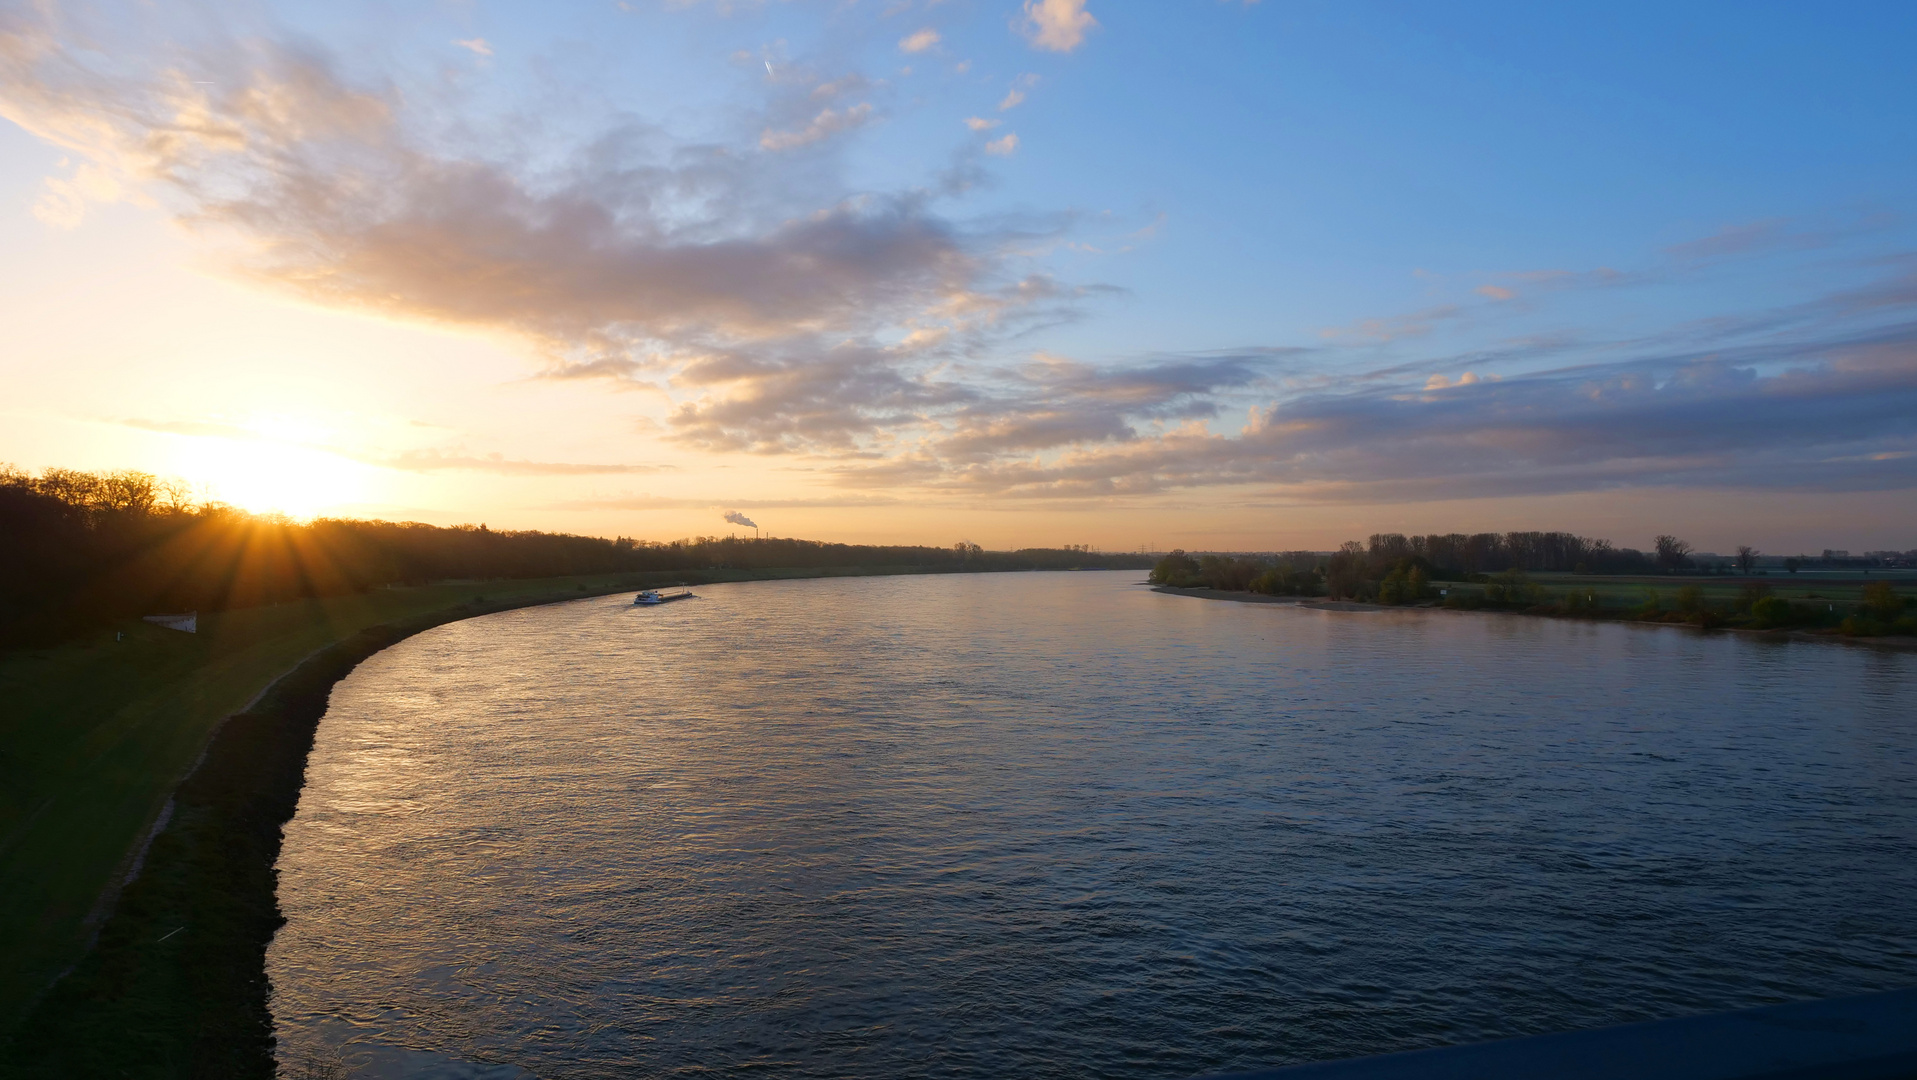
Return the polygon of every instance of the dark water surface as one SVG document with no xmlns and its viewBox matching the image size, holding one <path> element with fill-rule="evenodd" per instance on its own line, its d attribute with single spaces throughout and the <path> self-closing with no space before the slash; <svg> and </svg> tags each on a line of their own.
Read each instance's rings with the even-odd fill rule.
<svg viewBox="0 0 1917 1080">
<path fill-rule="evenodd" d="M 279 866 L 286 924 L 268 956 L 283 1062 L 288 1075 L 623 1077 L 749 1073 L 771 1077 L 1163 1077 L 1434 1045 L 1917 984 L 1917 656 L 1671 630 L 1442 612 L 1334 613 L 1153 595 L 1129 572 L 835 580 L 708 586 L 695 601 L 642 610 L 618 596 L 493 615 L 425 632 L 366 662 L 333 693 Z"/>
</svg>

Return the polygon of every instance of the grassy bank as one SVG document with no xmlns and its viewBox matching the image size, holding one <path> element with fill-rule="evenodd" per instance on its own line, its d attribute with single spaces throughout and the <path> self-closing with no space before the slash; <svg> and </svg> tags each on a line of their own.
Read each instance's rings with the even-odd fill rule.
<svg viewBox="0 0 1917 1080">
<path fill-rule="evenodd" d="M 272 1026 L 264 968 L 265 951 L 280 923 L 274 870 L 283 826 L 297 807 L 307 754 L 334 683 L 365 658 L 411 633 L 466 614 L 453 608 L 363 629 L 309 657 L 246 711 L 227 720 L 214 735 L 199 766 L 176 791 L 168 825 L 152 844 L 143 874 L 126 889 L 94 948 L 43 999 L 7 1042 L 0 1071 L 20 1077 L 118 1076 L 273 1077 Z"/>
<path fill-rule="evenodd" d="M 204 800 L 253 799 L 264 795 L 183 788 L 176 813 L 151 850 L 144 873 L 102 930 L 99 900 L 125 874 L 132 856 L 217 727 L 278 677 L 318 651 L 346 642 L 376 642 L 475 614 L 680 580 L 704 581 L 915 572 L 915 568 L 674 572 L 435 584 L 204 615 L 194 636 L 134 621 L 58 648 L 0 653 L 0 882 L 0 956 L 0 1038 L 20 1042 L 28 1031 L 42 1048 L 51 1018 L 94 1000 L 121 1002 L 108 1012 L 139 1028 L 180 1021 L 162 1006 L 177 987 L 127 975 L 148 920 L 207 899 L 214 885 L 240 871 L 195 861 L 226 858 L 218 844 L 233 841 L 242 865 L 258 854 L 188 808 L 189 792 Z M 80 959 L 96 932 L 102 944 L 53 997 L 42 997 L 57 975 Z M 214 746 L 201 773 L 216 767 L 245 771 L 246 753 L 219 759 Z M 167 941 L 164 948 L 193 956 L 188 930 Z M 270 697 L 253 714 L 292 707 Z M 171 900 L 152 894 L 170 880 Z"/>
<path fill-rule="evenodd" d="M 1274 595 L 1206 587 L 1154 586 L 1156 592 L 1238 602 L 1296 604 L 1336 610 L 1388 610 L 1392 608 L 1438 608 L 1596 621 L 1668 624 L 1852 642 L 1904 650 L 1917 649 L 1911 613 L 1917 606 L 1917 574 L 1831 575 L 1820 578 L 1775 580 L 1668 575 L 1617 577 L 1542 573 L 1518 576 L 1514 585 L 1502 575 L 1488 582 L 1435 581 L 1416 600 L 1332 599 L 1309 595 Z M 1865 603 L 1864 587 L 1887 584 L 1900 609 L 1887 615 Z M 1759 586 L 1772 606 L 1753 605 L 1751 586 Z"/>
</svg>

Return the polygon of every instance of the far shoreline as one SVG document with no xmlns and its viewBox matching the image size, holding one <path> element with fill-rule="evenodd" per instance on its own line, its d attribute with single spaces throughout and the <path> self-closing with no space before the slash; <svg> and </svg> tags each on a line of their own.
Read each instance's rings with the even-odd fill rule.
<svg viewBox="0 0 1917 1080">
<path fill-rule="evenodd" d="M 1524 617 L 1593 624 L 1602 623 L 1645 627 L 1689 630 L 1699 633 L 1733 633 L 1770 641 L 1798 641 L 1847 645 L 1897 652 L 1917 652 L 1917 639 L 1876 637 L 1850 637 L 1834 632 L 1821 633 L 1799 629 L 1760 629 L 1726 626 L 1706 628 L 1688 624 L 1623 618 L 1605 618 L 1515 610 L 1452 608 L 1423 603 L 1391 605 L 1310 597 L 1274 596 L 1246 592 L 1242 593 L 1205 587 L 1184 588 L 1146 583 L 1153 592 L 1201 599 L 1251 604 L 1276 604 L 1323 611 L 1361 612 L 1415 611 Z"/>
</svg>

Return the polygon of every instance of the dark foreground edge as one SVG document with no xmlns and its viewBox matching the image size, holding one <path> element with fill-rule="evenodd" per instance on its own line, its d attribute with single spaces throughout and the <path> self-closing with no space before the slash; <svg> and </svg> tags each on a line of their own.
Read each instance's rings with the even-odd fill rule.
<svg viewBox="0 0 1917 1080">
<path fill-rule="evenodd" d="M 1534 1078 L 1568 1080 L 1900 1080 L 1917 1076 L 1917 988 L 1897 991 L 1492 1042 L 1216 1076 L 1209 1080 L 1512 1080 Z"/>
<path fill-rule="evenodd" d="M 139 878 L 126 888 L 92 951 L 44 997 L 0 1050 L 0 1077 L 188 1077 L 269 1079 L 275 1076 L 274 1043 L 264 965 L 266 949 L 283 920 L 277 905 L 275 868 L 284 826 L 297 808 L 308 754 L 334 685 L 363 660 L 413 634 L 438 625 L 509 608 L 581 598 L 572 593 L 461 606 L 365 629 L 315 654 L 284 676 L 248 710 L 227 719 L 215 733 L 199 766 L 178 788 L 169 825 L 155 838 Z"/>
</svg>

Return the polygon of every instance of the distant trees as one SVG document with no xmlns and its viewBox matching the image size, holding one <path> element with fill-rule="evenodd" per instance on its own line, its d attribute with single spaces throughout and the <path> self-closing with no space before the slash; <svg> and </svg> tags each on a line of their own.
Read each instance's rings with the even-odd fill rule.
<svg viewBox="0 0 1917 1080">
<path fill-rule="evenodd" d="M 1431 592 L 1424 569 L 1412 559 L 1404 559 L 1380 582 L 1377 593 L 1378 602 L 1386 604 L 1400 604 L 1413 602 L 1427 597 Z"/>
<path fill-rule="evenodd" d="M 1084 565 L 1088 552 L 1041 549 L 989 553 L 969 541 L 953 548 L 830 544 L 806 540 L 704 537 L 663 543 L 465 526 L 445 528 L 415 523 L 321 519 L 304 524 L 244 513 L 220 504 L 193 505 L 184 486 L 131 470 L 99 473 L 50 468 L 37 476 L 0 464 L 0 645 L 51 640 L 106 621 L 162 611 L 210 611 L 450 579 L 520 578 L 625 572 L 883 566 L 936 570 L 1063 569 Z M 1140 556 L 1102 555 L 1098 561 L 1114 567 L 1147 565 Z"/>
<path fill-rule="evenodd" d="M 1654 542 L 1657 565 L 1667 572 L 1673 572 L 1691 565 L 1690 555 L 1693 549 L 1689 543 L 1671 535 L 1666 534 L 1657 536 Z"/>
<path fill-rule="evenodd" d="M 1150 583 L 1180 587 L 1197 587 L 1203 583 L 1199 573 L 1199 562 L 1180 549 L 1174 551 L 1157 561 L 1148 577 Z"/>
<path fill-rule="evenodd" d="M 1469 574 L 1494 573 L 1514 566 L 1532 572 L 1559 572 L 1574 571 L 1607 574 L 1649 572 L 1656 568 L 1652 558 L 1634 549 L 1615 547 L 1610 541 L 1583 537 L 1567 532 L 1518 531 L 1501 533 L 1405 535 L 1399 534 L 1373 534 L 1364 548 L 1372 567 L 1382 573 L 1402 558 L 1414 558 L 1452 579 Z"/>
<path fill-rule="evenodd" d="M 1749 545 L 1740 545 L 1736 548 L 1735 561 L 1739 573 L 1743 575 L 1750 575 L 1755 567 L 1757 556 L 1761 553 Z"/>
</svg>

